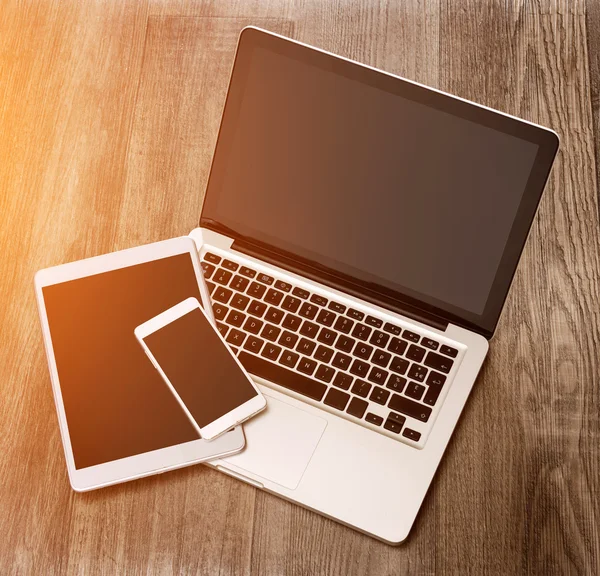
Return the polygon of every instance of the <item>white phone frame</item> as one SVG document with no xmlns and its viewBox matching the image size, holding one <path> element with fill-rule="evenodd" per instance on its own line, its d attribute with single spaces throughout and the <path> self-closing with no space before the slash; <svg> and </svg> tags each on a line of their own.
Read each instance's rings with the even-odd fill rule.
<svg viewBox="0 0 600 576">
<path fill-rule="evenodd" d="M 83 492 L 199 463 L 215 458 L 237 453 L 245 447 L 245 439 L 241 426 L 213 443 L 200 439 L 80 469 L 76 469 L 66 415 L 43 295 L 44 287 L 184 253 L 190 253 L 192 262 L 203 300 L 210 302 L 194 240 L 188 237 L 180 237 L 41 270 L 35 274 L 35 290 L 54 397 L 70 483 L 74 491 Z M 208 314 L 212 316 L 212 308 L 209 304 Z"/>
<path fill-rule="evenodd" d="M 201 437 L 208 440 L 212 440 L 218 437 L 234 426 L 240 424 L 261 411 L 266 407 L 266 400 L 235 354 L 231 352 L 222 335 L 207 315 L 196 298 L 190 297 L 137 327 L 134 331 L 135 335 L 148 357 L 176 398 Z M 256 393 L 255 396 L 212 422 L 201 428 L 192 415 L 145 342 L 144 338 L 168 325 L 174 321 L 189 313 L 195 309 L 199 309 L 206 318 L 216 334 L 225 346 Z"/>
</svg>

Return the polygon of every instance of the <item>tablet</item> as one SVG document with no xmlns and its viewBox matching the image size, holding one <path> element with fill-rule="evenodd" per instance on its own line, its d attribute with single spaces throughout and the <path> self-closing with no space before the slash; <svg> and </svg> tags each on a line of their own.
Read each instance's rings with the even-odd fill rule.
<svg viewBox="0 0 600 576">
<path fill-rule="evenodd" d="M 39 271 L 35 277 L 35 287 L 48 363 L 71 486 L 77 491 L 86 491 L 236 453 L 244 447 L 243 430 L 239 427 L 211 442 L 201 439 L 177 401 L 136 340 L 134 328 L 189 297 L 198 298 L 214 322 L 208 293 L 204 282 L 194 241 L 186 236 L 67 264 Z"/>
</svg>

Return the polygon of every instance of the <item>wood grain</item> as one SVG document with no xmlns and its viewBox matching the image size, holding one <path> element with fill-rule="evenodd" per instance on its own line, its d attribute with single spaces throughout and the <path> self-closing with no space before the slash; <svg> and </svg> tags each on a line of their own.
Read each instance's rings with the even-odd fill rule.
<svg viewBox="0 0 600 576">
<path fill-rule="evenodd" d="M 126 573 L 171 574 L 493 574 L 600 574 L 600 384 L 598 372 L 600 352 L 600 239 L 598 203 L 600 9 L 594 1 L 486 0 L 333 0 L 258 1 L 150 0 L 8 3 L 0 11 L 0 440 L 0 574 Z M 327 519 L 201 466 L 81 495 L 69 489 L 33 295 L 33 275 L 38 268 L 189 232 L 197 223 L 238 33 L 247 24 L 258 25 L 554 128 L 561 136 L 561 148 L 487 360 L 407 544 L 394 549 Z"/>
</svg>

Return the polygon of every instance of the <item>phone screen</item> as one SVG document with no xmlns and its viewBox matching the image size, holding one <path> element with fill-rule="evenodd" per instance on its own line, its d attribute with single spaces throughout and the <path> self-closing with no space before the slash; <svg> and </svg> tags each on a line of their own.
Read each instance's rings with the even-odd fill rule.
<svg viewBox="0 0 600 576">
<path fill-rule="evenodd" d="M 196 308 L 142 339 L 148 348 L 200 428 L 204 427 L 257 395 L 256 391 L 243 371 L 200 308 Z"/>
</svg>

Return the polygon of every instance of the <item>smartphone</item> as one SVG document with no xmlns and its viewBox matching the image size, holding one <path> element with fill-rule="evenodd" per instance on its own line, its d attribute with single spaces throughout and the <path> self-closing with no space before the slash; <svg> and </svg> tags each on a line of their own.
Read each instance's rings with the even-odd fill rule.
<svg viewBox="0 0 600 576">
<path fill-rule="evenodd" d="M 185 300 L 137 327 L 134 332 L 143 349 L 170 389 L 201 437 L 208 440 L 213 439 L 256 414 L 265 408 L 266 400 L 234 354 L 230 350 L 216 327 L 212 324 L 197 299 L 192 297 Z"/>
</svg>

